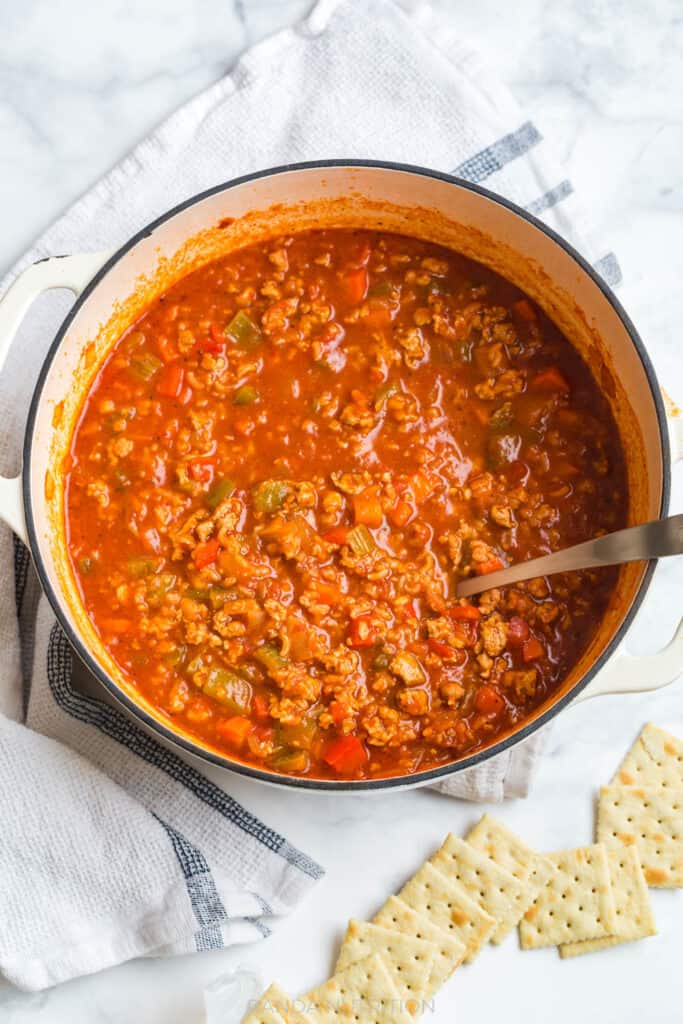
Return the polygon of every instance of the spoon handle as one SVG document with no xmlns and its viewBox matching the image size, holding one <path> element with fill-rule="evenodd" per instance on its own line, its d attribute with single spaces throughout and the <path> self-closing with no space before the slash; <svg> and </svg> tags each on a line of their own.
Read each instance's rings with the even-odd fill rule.
<svg viewBox="0 0 683 1024">
<path fill-rule="evenodd" d="M 657 520 L 604 535 L 552 554 L 529 560 L 495 572 L 461 581 L 456 585 L 456 596 L 467 597 L 495 587 L 499 587 L 541 576 L 599 566 L 611 565 L 679 554 L 683 553 L 683 513 L 668 518 Z"/>
</svg>

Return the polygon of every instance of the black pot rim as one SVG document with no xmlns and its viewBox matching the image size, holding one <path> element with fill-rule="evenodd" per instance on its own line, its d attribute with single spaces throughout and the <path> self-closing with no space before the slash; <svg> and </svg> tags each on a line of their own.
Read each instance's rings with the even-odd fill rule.
<svg viewBox="0 0 683 1024">
<path fill-rule="evenodd" d="M 535 733 L 561 712 L 592 680 L 615 651 L 631 624 L 649 588 L 657 560 L 650 561 L 626 616 L 601 655 L 568 692 L 537 717 L 490 746 L 463 759 L 415 774 L 366 780 L 329 780 L 281 775 L 259 769 L 202 747 L 174 732 L 135 702 L 104 671 L 83 643 L 63 611 L 48 576 L 40 551 L 34 517 L 29 472 L 23 471 L 22 483 L 25 518 L 30 549 L 42 587 L 72 647 L 89 670 L 113 697 L 135 717 L 168 742 L 203 761 L 258 781 L 285 788 L 305 791 L 372 792 L 411 788 L 435 783 L 481 763 L 515 746 Z M 23 446 L 23 465 L 30 468 L 34 427 L 47 374 L 64 337 L 76 315 L 100 282 L 122 257 L 156 229 L 179 213 L 209 197 L 248 182 L 289 172 L 330 168 L 375 168 L 417 175 L 442 181 L 474 193 L 517 215 L 554 241 L 596 285 L 616 312 L 638 355 L 648 382 L 658 421 L 663 471 L 660 517 L 668 512 L 671 486 L 671 459 L 665 408 L 652 362 L 632 321 L 611 289 L 589 263 L 562 237 L 532 214 L 501 196 L 456 176 L 419 166 L 389 161 L 357 159 L 328 159 L 287 164 L 237 177 L 208 189 L 183 201 L 139 230 L 106 261 L 78 297 L 64 320 L 47 353 L 36 383 L 28 415 Z"/>
</svg>

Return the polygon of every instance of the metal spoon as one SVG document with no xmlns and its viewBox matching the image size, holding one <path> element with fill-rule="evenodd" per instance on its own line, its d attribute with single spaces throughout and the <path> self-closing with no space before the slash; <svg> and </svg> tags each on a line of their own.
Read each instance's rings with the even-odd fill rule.
<svg viewBox="0 0 683 1024">
<path fill-rule="evenodd" d="M 604 566 L 674 555 L 683 553 L 683 513 L 670 517 L 614 532 L 548 555 L 526 561 L 501 570 L 461 581 L 456 585 L 456 597 L 467 597 L 496 587 L 500 587 L 537 577 L 599 566 Z"/>
</svg>

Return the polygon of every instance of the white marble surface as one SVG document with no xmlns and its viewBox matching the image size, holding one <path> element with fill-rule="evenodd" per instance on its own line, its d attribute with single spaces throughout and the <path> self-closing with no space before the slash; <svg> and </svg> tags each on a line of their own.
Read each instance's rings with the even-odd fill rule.
<svg viewBox="0 0 683 1024">
<path fill-rule="evenodd" d="M 680 321 L 683 316 L 683 11 L 680 0 L 570 0 L 562 5 L 539 0 L 483 0 L 470 4 L 439 1 L 493 62 L 556 150 L 603 239 L 619 256 L 626 280 L 620 294 L 641 332 L 663 382 L 681 403 Z M 70 1 L 27 0 L 22 4 L 3 4 L 0 40 L 0 132 L 2 139 L 0 273 L 6 269 L 44 226 L 174 107 L 222 74 L 242 47 L 305 12 L 309 0 L 145 0 Z M 202 988 L 218 975 L 243 962 L 297 991 L 321 979 L 331 967 L 335 944 L 349 914 L 365 917 L 407 876 L 447 830 L 463 831 L 480 811 L 424 791 L 371 798 L 296 796 L 229 779 L 233 794 L 326 865 L 328 874 L 308 903 L 261 945 L 175 960 L 135 962 L 34 997 L 0 989 L 0 1020 L 10 1024 L 198 1024 L 202 1019 Z M 540 1022 L 680 1022 L 683 892 L 656 891 L 652 896 L 660 934 L 644 943 L 565 963 L 551 950 L 520 954 L 513 937 L 500 949 L 487 949 L 475 965 L 458 973 L 426 1020 L 486 1023 L 506 1019 Z M 530 799 L 501 808 L 501 818 L 542 848 L 590 841 L 596 783 L 607 780 L 641 723 L 650 718 L 683 736 L 683 680 L 650 696 L 602 698 L 568 710 L 554 726 L 549 750 Z M 680 563 L 663 565 L 628 642 L 638 654 L 655 650 L 668 638 L 682 609 Z M 675 475 L 673 510 L 683 509 L 681 472 Z"/>
</svg>

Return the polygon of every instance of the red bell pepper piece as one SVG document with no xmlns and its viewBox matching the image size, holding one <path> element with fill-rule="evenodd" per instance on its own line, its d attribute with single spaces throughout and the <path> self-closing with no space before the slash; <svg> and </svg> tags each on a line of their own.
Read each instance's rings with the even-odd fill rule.
<svg viewBox="0 0 683 1024">
<path fill-rule="evenodd" d="M 507 630 L 507 646 L 515 648 L 521 648 L 530 636 L 530 629 L 528 623 L 522 618 L 518 616 L 514 616 L 509 619 Z"/>
<path fill-rule="evenodd" d="M 223 331 L 216 324 L 212 323 L 209 328 L 209 332 L 212 340 L 216 345 L 223 345 L 225 342 L 225 335 Z"/>
<path fill-rule="evenodd" d="M 454 633 L 465 647 L 473 647 L 477 641 L 477 623 L 473 620 L 454 620 Z"/>
<path fill-rule="evenodd" d="M 503 563 L 499 558 L 495 557 L 478 563 L 476 563 L 475 570 L 477 575 L 483 575 L 495 572 L 503 569 L 504 567 Z"/>
<path fill-rule="evenodd" d="M 164 363 L 171 363 L 179 357 L 179 351 L 175 343 L 164 335 L 160 335 L 156 340 L 156 347 Z"/>
<path fill-rule="evenodd" d="M 257 694 L 253 696 L 252 705 L 252 711 L 256 720 L 263 722 L 269 720 L 269 705 L 268 700 L 264 694 Z"/>
<path fill-rule="evenodd" d="M 526 464 L 520 460 L 514 460 L 506 465 L 503 470 L 508 478 L 509 483 L 513 486 L 524 481 L 529 474 L 529 470 Z"/>
<path fill-rule="evenodd" d="M 347 542 L 349 531 L 350 533 L 349 527 L 345 526 L 337 526 L 324 534 L 323 538 L 326 542 L 334 544 L 342 545 Z"/>
<path fill-rule="evenodd" d="M 206 353 L 214 355 L 223 355 L 225 352 L 226 342 L 226 338 L 223 331 L 215 324 L 211 324 L 209 328 L 209 337 L 201 339 L 195 343 L 193 350 L 200 359 Z"/>
<path fill-rule="evenodd" d="M 535 637 L 532 637 L 523 643 L 522 650 L 522 658 L 525 663 L 536 660 L 542 657 L 544 653 L 544 649 L 542 645 Z"/>
<path fill-rule="evenodd" d="M 420 608 L 416 600 L 412 599 L 400 605 L 397 609 L 397 615 L 406 620 L 419 620 L 420 616 Z"/>
<path fill-rule="evenodd" d="M 433 638 L 428 638 L 427 643 L 430 650 L 443 658 L 450 659 L 453 655 L 453 648 L 447 644 Z"/>
<path fill-rule="evenodd" d="M 217 730 L 221 736 L 237 748 L 241 747 L 249 734 L 252 730 L 253 726 L 252 722 L 247 718 L 242 716 L 234 716 L 217 724 Z"/>
<path fill-rule="evenodd" d="M 343 704 L 337 700 L 335 700 L 330 703 L 329 708 L 330 713 L 336 726 L 339 727 L 347 715 L 347 712 Z"/>
<path fill-rule="evenodd" d="M 202 483 L 211 483 L 213 479 L 215 470 L 215 460 L 211 458 L 209 459 L 200 459 L 192 461 L 188 467 L 189 475 L 196 481 Z"/>
<path fill-rule="evenodd" d="M 382 525 L 384 513 L 378 497 L 374 489 L 370 488 L 353 497 L 354 514 L 355 524 L 363 524 L 373 528 L 376 528 Z"/>
<path fill-rule="evenodd" d="M 541 371 L 533 377 L 530 383 L 530 389 L 534 391 L 551 392 L 559 392 L 564 394 L 568 394 L 570 390 L 569 384 L 564 376 L 557 367 L 550 367 Z"/>
<path fill-rule="evenodd" d="M 512 310 L 519 319 L 526 322 L 535 322 L 537 318 L 536 311 L 528 299 L 521 299 L 513 303 Z"/>
<path fill-rule="evenodd" d="M 411 490 L 416 504 L 420 505 L 429 498 L 434 491 L 441 482 L 441 478 L 437 474 L 425 469 L 422 469 L 417 471 L 412 480 L 411 485 Z"/>
<path fill-rule="evenodd" d="M 344 286 L 347 297 L 351 303 L 356 304 L 360 302 L 365 298 L 368 287 L 368 272 L 364 266 L 356 270 L 351 271 L 345 274 L 344 279 Z"/>
<path fill-rule="evenodd" d="M 489 685 L 482 685 L 476 693 L 474 700 L 474 705 L 476 710 L 483 714 L 498 715 L 505 709 L 505 703 L 504 699 L 495 688 Z"/>
<path fill-rule="evenodd" d="M 168 363 L 161 372 L 157 378 L 156 391 L 159 396 L 177 399 L 182 392 L 184 380 L 184 368 L 178 363 Z"/>
<path fill-rule="evenodd" d="M 355 773 L 368 762 L 368 754 L 361 740 L 357 736 L 347 735 L 334 740 L 328 745 L 324 753 L 323 759 L 328 764 L 339 774 L 349 775 Z"/>
<path fill-rule="evenodd" d="M 413 508 L 409 503 L 403 500 L 399 500 L 394 508 L 389 514 L 390 520 L 395 527 L 400 528 L 406 525 L 412 517 L 413 513 Z"/>
<path fill-rule="evenodd" d="M 330 607 L 334 607 L 340 603 L 343 598 L 343 592 L 335 585 L 326 581 L 316 580 L 312 585 L 316 598 L 319 603 L 328 605 Z"/>
<path fill-rule="evenodd" d="M 200 544 L 194 549 L 193 558 L 196 567 L 200 569 L 205 567 L 216 561 L 220 550 L 220 544 L 218 540 L 214 538 L 202 544 Z"/>
<path fill-rule="evenodd" d="M 456 621 L 465 621 L 478 622 L 481 616 L 481 613 L 478 607 L 467 604 L 462 605 L 456 605 L 448 609 L 448 614 L 450 618 Z"/>
<path fill-rule="evenodd" d="M 351 647 L 358 648 L 373 646 L 377 638 L 377 633 L 372 616 L 369 614 L 364 614 L 352 619 L 350 623 L 347 635 L 347 642 Z"/>
</svg>

